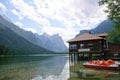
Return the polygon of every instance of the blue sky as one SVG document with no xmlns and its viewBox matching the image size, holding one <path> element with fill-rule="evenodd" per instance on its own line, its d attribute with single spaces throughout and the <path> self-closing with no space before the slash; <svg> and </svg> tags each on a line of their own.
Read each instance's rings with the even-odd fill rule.
<svg viewBox="0 0 120 80">
<path fill-rule="evenodd" d="M 102 11 L 105 10 L 105 7 L 103 6 L 100 7 L 98 4 L 98 0 L 0 0 L 0 14 L 3 15 L 7 16 L 13 23 L 24 29 L 28 31 L 31 31 L 35 33 L 41 34 L 45 32 L 49 34 L 50 35 L 56 34 L 58 33 L 63 38 L 64 42 L 72 38 L 77 34 L 78 34 L 80 30 L 87 29 L 91 29 L 96 27 L 99 23 L 107 18 L 106 14 Z"/>
</svg>

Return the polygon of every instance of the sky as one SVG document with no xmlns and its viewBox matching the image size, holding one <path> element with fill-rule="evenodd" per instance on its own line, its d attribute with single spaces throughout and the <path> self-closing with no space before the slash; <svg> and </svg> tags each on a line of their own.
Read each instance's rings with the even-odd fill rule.
<svg viewBox="0 0 120 80">
<path fill-rule="evenodd" d="M 100 0 L 0 0 L 0 14 L 3 15 L 7 16 L 14 24 L 20 26 L 18 27 L 25 29 L 23 30 L 31 31 L 34 33 L 42 34 L 45 32 L 50 35 L 58 34 L 63 38 L 64 42 L 65 42 L 72 38 L 82 30 L 85 29 L 92 29 L 96 27 L 102 21 L 107 19 L 106 13 L 104 13 L 105 7 L 103 6 L 99 6 L 98 1 Z"/>
</svg>

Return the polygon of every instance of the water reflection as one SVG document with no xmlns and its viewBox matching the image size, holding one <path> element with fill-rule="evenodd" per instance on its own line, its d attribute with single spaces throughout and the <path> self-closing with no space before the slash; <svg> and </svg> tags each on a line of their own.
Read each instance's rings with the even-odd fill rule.
<svg viewBox="0 0 120 80">
<path fill-rule="evenodd" d="M 68 57 L 64 56 L 60 56 L 60 55 L 58 56 L 25 56 L 17 57 L 19 56 L 11 57 L 13 56 L 5 57 L 0 57 L 0 80 L 67 80 L 69 76 L 68 77 L 69 71 L 69 64 Z M 62 77 L 65 76 L 67 77 Z"/>
<path fill-rule="evenodd" d="M 42 76 L 38 75 L 31 80 L 68 80 L 69 76 L 69 61 L 67 61 L 61 73 L 59 74 L 61 75 L 53 75 L 53 74 L 46 76 L 48 77 L 43 78 Z"/>
<path fill-rule="evenodd" d="M 84 61 L 79 61 L 81 62 L 76 62 L 78 63 L 74 62 L 70 62 L 70 77 L 68 80 L 119 80 L 120 78 L 120 71 L 115 71 L 101 70 L 96 70 L 88 69 L 86 68 L 82 65 Z M 71 64 L 72 63 L 72 66 Z"/>
<path fill-rule="evenodd" d="M 98 70 L 93 70 L 84 68 L 82 64 L 83 64 L 84 61 L 74 62 L 69 62 L 68 57 L 64 56 L 28 56 L 30 57 L 25 56 L 23 57 L 10 57 L 0 58 L 0 80 L 119 80 L 120 78 L 120 72 L 116 71 L 112 71 Z"/>
</svg>

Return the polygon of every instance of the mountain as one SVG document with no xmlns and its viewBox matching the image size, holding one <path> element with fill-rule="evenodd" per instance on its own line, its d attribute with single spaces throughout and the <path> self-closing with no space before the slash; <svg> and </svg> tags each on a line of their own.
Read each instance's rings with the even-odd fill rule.
<svg viewBox="0 0 120 80">
<path fill-rule="evenodd" d="M 101 33 L 108 32 L 113 30 L 114 24 L 113 25 L 112 21 L 108 20 L 106 20 L 104 21 L 98 25 L 95 29 L 92 30 L 92 33 L 97 34 L 97 33 Z"/>
<path fill-rule="evenodd" d="M 59 36 L 55 38 L 55 35 L 51 36 L 45 33 L 43 35 L 39 35 L 31 32 L 32 31 L 26 31 L 20 28 L 14 24 L 9 20 L 10 19 L 5 16 L 1 16 L 0 14 L 0 23 L 1 23 L 5 26 L 12 30 L 12 31 L 16 33 L 30 42 L 34 44 L 47 49 L 52 51 L 59 52 L 64 52 L 66 49 L 67 48 L 64 43 L 62 39 L 59 35 L 56 36 Z M 52 48 L 51 46 L 52 44 Z"/>
<path fill-rule="evenodd" d="M 14 24 L 7 18 L 4 17 L 6 16 L 1 16 L 0 14 L 0 23 L 1 23 L 12 30 L 13 31 L 15 32 L 26 39 L 32 43 L 36 44 L 37 46 L 37 38 L 32 32 L 28 31 L 26 31 L 20 28 Z"/>
<path fill-rule="evenodd" d="M 8 54 L 21 55 L 36 54 L 53 53 L 54 52 L 45 49 L 41 47 L 30 42 L 19 35 L 7 27 L 0 23 L 0 47 L 2 46 L 3 46 L 8 49 L 9 49 L 9 50 Z M 0 52 L 1 55 L 3 53 L 1 52 L 5 50 L 1 50 L 1 47 L 0 50 L 1 54 Z"/>
<path fill-rule="evenodd" d="M 45 48 L 49 50 L 51 50 L 55 52 L 64 52 L 68 49 L 67 48 L 62 39 L 60 35 L 58 34 L 53 35 L 51 36 L 46 33 L 41 34 L 43 35 L 36 35 L 39 39 L 38 44 Z"/>
<path fill-rule="evenodd" d="M 78 35 L 85 33 L 89 33 L 89 32 L 93 34 L 104 33 L 104 32 L 108 32 L 113 30 L 114 24 L 113 25 L 112 21 L 108 20 L 104 20 L 104 21 L 100 23 L 97 27 L 91 30 L 81 30 L 79 34 Z"/>
<path fill-rule="evenodd" d="M 4 15 L 1 15 L 4 19 L 10 22 L 12 21 L 7 17 L 7 16 L 3 14 Z"/>
<path fill-rule="evenodd" d="M 88 33 L 92 30 L 81 30 L 79 34 L 75 35 L 78 36 L 84 33 Z"/>
</svg>

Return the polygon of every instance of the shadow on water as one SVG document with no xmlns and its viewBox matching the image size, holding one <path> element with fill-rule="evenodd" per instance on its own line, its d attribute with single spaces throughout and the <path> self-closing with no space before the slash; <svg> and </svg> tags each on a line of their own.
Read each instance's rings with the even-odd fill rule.
<svg viewBox="0 0 120 80">
<path fill-rule="evenodd" d="M 85 68 L 82 64 L 86 61 L 81 61 L 79 62 L 70 62 L 70 78 L 67 80 L 119 80 L 120 78 L 120 71 L 115 71 L 101 70 L 97 70 Z"/>
</svg>

